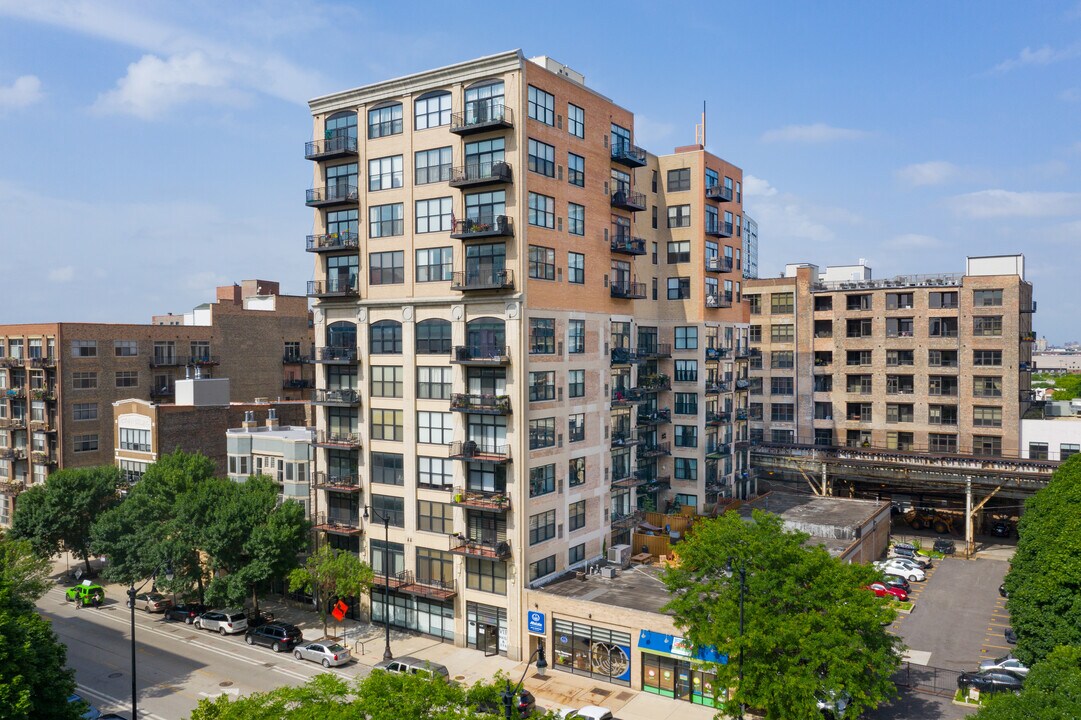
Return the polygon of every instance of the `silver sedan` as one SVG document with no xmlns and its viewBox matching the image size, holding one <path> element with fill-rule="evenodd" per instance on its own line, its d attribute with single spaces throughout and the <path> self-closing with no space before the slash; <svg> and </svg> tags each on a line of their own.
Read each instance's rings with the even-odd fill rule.
<svg viewBox="0 0 1081 720">
<path fill-rule="evenodd" d="M 980 672 L 987 671 L 993 671 L 997 672 L 1006 671 L 1018 676 L 1023 677 L 1028 676 L 1029 668 L 1011 655 L 1007 655 L 1002 657 L 991 660 L 986 660 L 981 662 L 979 668 Z"/>
<path fill-rule="evenodd" d="M 294 651 L 294 656 L 299 660 L 306 660 L 319 663 L 326 668 L 339 666 L 349 663 L 352 659 L 349 649 L 336 642 L 327 643 L 318 641 L 299 646 Z"/>
</svg>

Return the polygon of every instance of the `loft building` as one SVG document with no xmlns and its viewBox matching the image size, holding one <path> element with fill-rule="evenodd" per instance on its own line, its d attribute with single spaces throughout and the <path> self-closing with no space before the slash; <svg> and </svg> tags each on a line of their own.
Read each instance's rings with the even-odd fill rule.
<svg viewBox="0 0 1081 720">
<path fill-rule="evenodd" d="M 968 257 L 964 273 L 934 273 L 875 279 L 866 264 L 819 269 L 810 264 L 788 265 L 783 277 L 747 281 L 751 346 L 759 351 L 752 360 L 750 409 L 752 440 L 769 443 L 882 448 L 903 451 L 1021 458 L 1021 421 L 1031 401 L 1033 287 L 1025 278 L 1023 256 Z"/>
<path fill-rule="evenodd" d="M 539 635 L 527 633 L 523 593 L 601 557 L 612 547 L 629 543 L 641 509 L 694 506 L 702 511 L 722 499 L 747 494 L 748 315 L 743 296 L 745 245 L 741 169 L 694 145 L 656 156 L 635 144 L 634 114 L 588 86 L 581 74 L 546 57 L 530 59 L 512 51 L 316 98 L 310 102 L 314 129 L 304 155 L 313 162 L 313 187 L 306 192 L 316 228 L 305 244 L 316 266 L 308 291 L 315 304 L 315 516 L 324 542 L 362 555 L 378 573 L 370 609 L 382 621 L 384 585 L 391 587 L 392 621 L 459 644 L 521 658 L 535 650 Z"/>
</svg>

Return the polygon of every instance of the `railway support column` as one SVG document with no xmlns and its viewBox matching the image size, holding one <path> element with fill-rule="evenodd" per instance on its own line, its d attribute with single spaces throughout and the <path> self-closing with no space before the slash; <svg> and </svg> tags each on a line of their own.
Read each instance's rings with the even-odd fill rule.
<svg viewBox="0 0 1081 720">
<path fill-rule="evenodd" d="M 971 559 L 974 553 L 973 523 L 972 496 L 972 477 L 966 474 L 965 479 L 965 555 L 966 559 Z"/>
</svg>

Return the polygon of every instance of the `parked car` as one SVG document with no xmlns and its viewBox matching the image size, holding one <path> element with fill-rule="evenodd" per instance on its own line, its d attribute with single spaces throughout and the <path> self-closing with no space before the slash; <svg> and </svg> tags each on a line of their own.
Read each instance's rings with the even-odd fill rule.
<svg viewBox="0 0 1081 720">
<path fill-rule="evenodd" d="M 104 587 L 94 584 L 89 581 L 84 581 L 84 583 L 70 588 L 66 591 L 65 596 L 68 601 L 72 601 L 82 606 L 100 605 L 104 601 L 105 595 Z"/>
<path fill-rule="evenodd" d="M 1004 638 L 1008 644 L 1017 644 L 1017 636 L 1015 632 L 1012 627 L 1006 627 L 1004 630 Z"/>
<path fill-rule="evenodd" d="M 876 582 L 867 586 L 867 589 L 872 591 L 879 597 L 885 597 L 890 596 L 899 601 L 903 602 L 908 600 L 908 596 L 906 591 L 900 588 L 896 588 L 888 585 L 882 582 Z"/>
<path fill-rule="evenodd" d="M 886 573 L 898 575 L 903 577 L 912 582 L 924 581 L 926 576 L 923 570 L 914 564 L 899 558 L 894 559 L 873 563 L 876 568 Z"/>
<path fill-rule="evenodd" d="M 197 617 L 194 622 L 194 628 L 218 632 L 222 635 L 240 633 L 247 629 L 247 622 L 245 614 L 241 610 L 227 609 L 225 610 L 214 610 L 205 612 Z"/>
<path fill-rule="evenodd" d="M 994 522 L 991 526 L 991 534 L 996 537 L 1009 538 L 1013 533 L 1013 525 L 1007 521 L 1000 520 Z"/>
<path fill-rule="evenodd" d="M 824 718 L 844 718 L 846 709 L 851 702 L 851 696 L 846 692 L 840 692 L 832 691 L 820 691 L 815 694 L 816 705 L 817 709 L 821 712 Z"/>
<path fill-rule="evenodd" d="M 1027 676 L 1029 668 L 1011 655 L 1007 655 L 991 660 L 986 660 L 981 662 L 979 668 L 980 672 L 989 671 L 1006 671 L 1023 678 Z"/>
<path fill-rule="evenodd" d="M 576 710 L 564 711 L 560 711 L 560 715 L 563 720 L 615 720 L 612 713 L 609 709 L 599 706 L 588 705 Z"/>
<path fill-rule="evenodd" d="M 886 573 L 882 582 L 889 586 L 899 588 L 905 591 L 906 593 L 910 591 L 910 583 L 902 576 L 894 574 Z"/>
<path fill-rule="evenodd" d="M 938 538 L 934 541 L 933 548 L 934 551 L 947 555 L 951 555 L 955 553 L 956 549 L 955 543 L 953 540 L 942 538 Z"/>
<path fill-rule="evenodd" d="M 515 702 L 517 709 L 518 717 L 523 718 L 527 718 L 531 716 L 536 709 L 536 701 L 531 692 L 523 688 L 520 692 Z M 504 706 L 500 702 L 495 703 L 486 701 L 478 704 L 477 710 L 486 714 L 499 716 L 503 716 L 505 712 Z M 573 712 L 570 709 L 566 712 Z"/>
<path fill-rule="evenodd" d="M 1012 691 L 1017 692 L 1022 689 L 1023 683 L 1021 678 L 1009 672 L 962 672 L 959 676 L 957 682 L 959 690 L 966 691 L 970 688 L 976 688 L 982 693 L 991 693 Z"/>
<path fill-rule="evenodd" d="M 926 569 L 932 567 L 932 561 L 930 557 L 917 551 L 910 546 L 894 545 L 888 550 L 888 558 L 904 558 L 916 563 L 922 568 Z"/>
<path fill-rule="evenodd" d="M 1005 583 L 1001 583 L 999 587 L 998 591 L 1001 597 L 1008 598 L 1008 592 L 1006 588 Z"/>
<path fill-rule="evenodd" d="M 408 656 L 403 656 L 396 659 L 381 661 L 374 666 L 373 670 L 404 673 L 423 674 L 442 677 L 449 680 L 450 674 L 448 668 L 441 664 Z"/>
<path fill-rule="evenodd" d="M 270 648 L 277 652 L 288 652 L 303 641 L 301 630 L 294 625 L 280 622 L 274 622 L 247 629 L 244 640 L 250 645 L 262 645 Z"/>
<path fill-rule="evenodd" d="M 319 641 L 297 646 L 294 650 L 294 656 L 299 660 L 306 660 L 319 663 L 326 668 L 348 664 L 352 659 L 349 649 L 337 643 L 328 643 Z"/>
<path fill-rule="evenodd" d="M 146 592 L 136 595 L 135 602 L 136 609 L 141 609 L 148 613 L 155 612 L 163 612 L 172 605 L 171 600 L 162 594 L 154 592 Z M 130 601 L 125 603 L 127 607 L 130 607 Z"/>
<path fill-rule="evenodd" d="M 917 570 L 924 573 L 924 568 L 917 562 L 906 558 L 894 557 L 886 560 L 887 564 L 911 570 Z M 904 575 L 908 578 L 907 574 Z"/>
<path fill-rule="evenodd" d="M 71 694 L 68 699 L 68 704 L 79 704 L 82 706 L 88 708 L 79 716 L 84 720 L 100 720 L 102 715 L 100 711 L 90 704 L 78 694 Z"/>
<path fill-rule="evenodd" d="M 204 613 L 208 610 L 207 606 L 199 603 L 184 603 L 177 605 L 168 607 L 164 612 L 164 620 L 182 621 L 189 625 L 193 623 L 197 617 Z"/>
</svg>

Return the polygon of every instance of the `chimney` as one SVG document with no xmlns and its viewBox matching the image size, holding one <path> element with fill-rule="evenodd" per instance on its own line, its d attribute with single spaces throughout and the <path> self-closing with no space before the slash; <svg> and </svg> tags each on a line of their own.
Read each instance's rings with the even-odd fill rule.
<svg viewBox="0 0 1081 720">
<path fill-rule="evenodd" d="M 246 410 L 244 413 L 244 419 L 242 424 L 242 428 L 249 431 L 254 430 L 257 426 L 254 411 L 250 410 Z"/>
<path fill-rule="evenodd" d="M 266 426 L 269 429 L 278 429 L 278 420 L 275 408 L 270 408 L 267 415 Z"/>
</svg>

